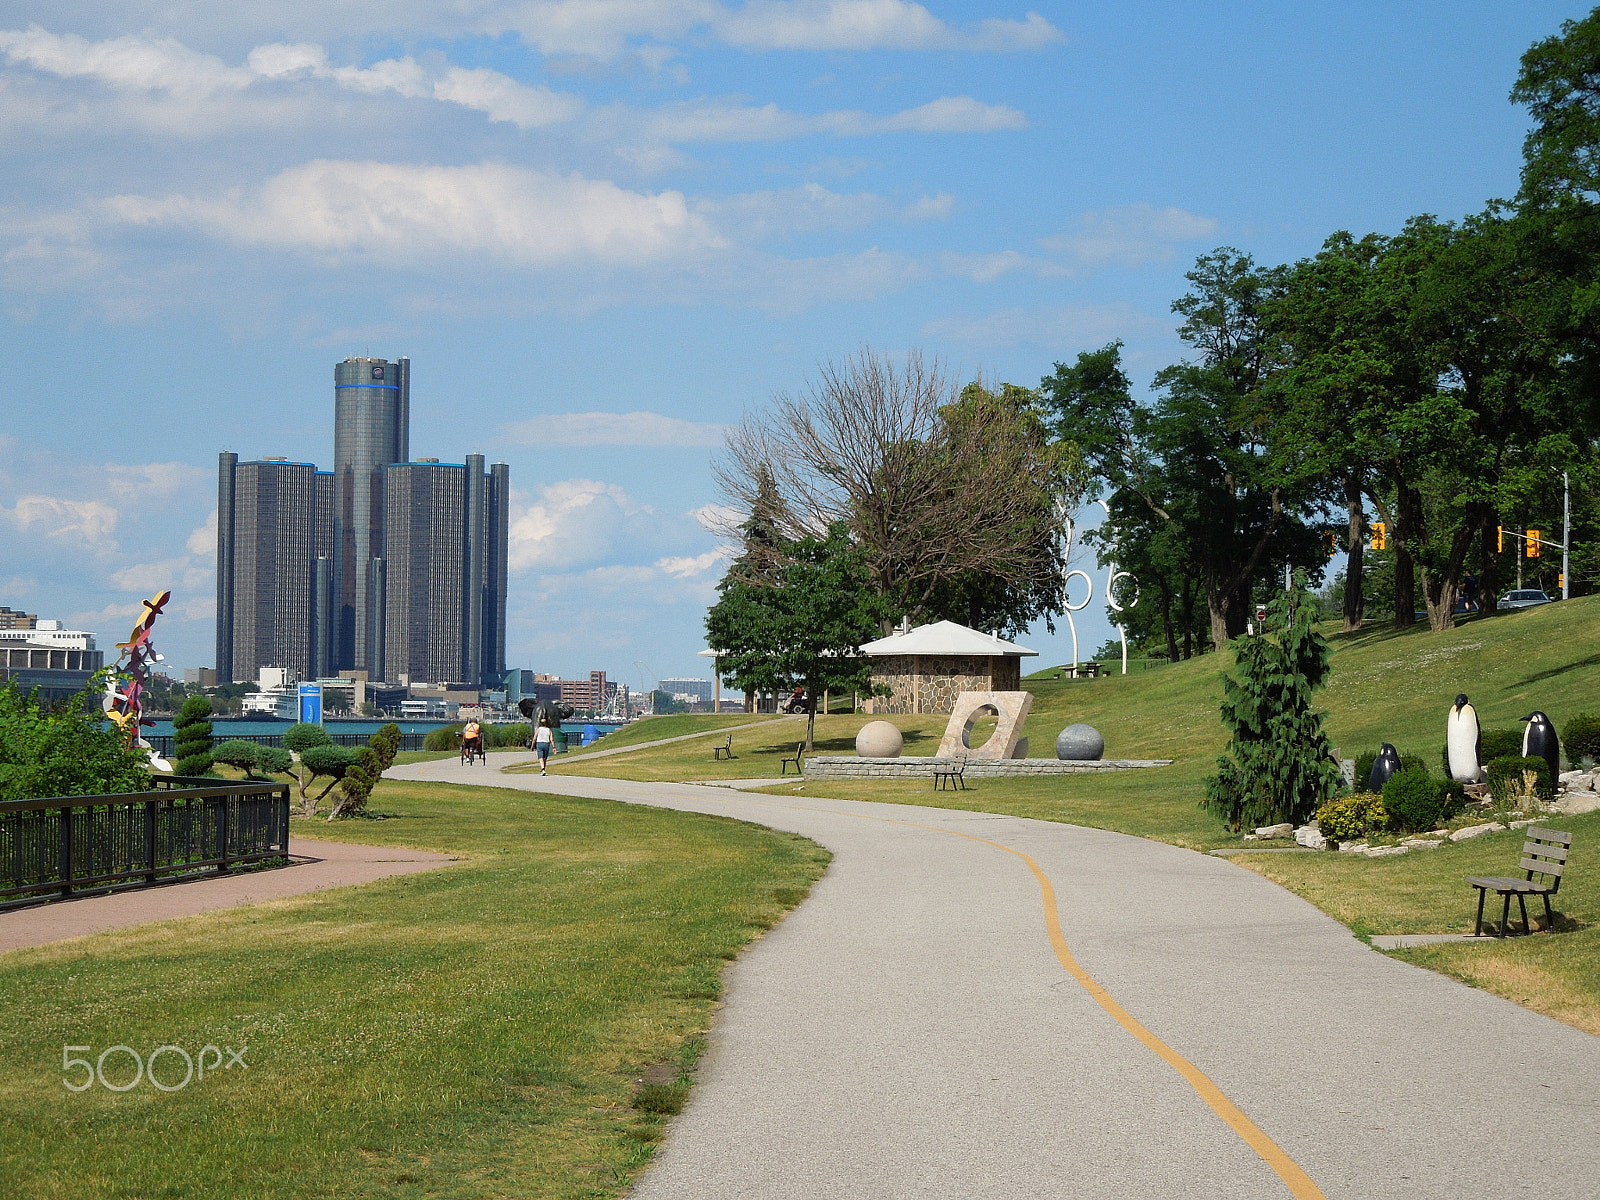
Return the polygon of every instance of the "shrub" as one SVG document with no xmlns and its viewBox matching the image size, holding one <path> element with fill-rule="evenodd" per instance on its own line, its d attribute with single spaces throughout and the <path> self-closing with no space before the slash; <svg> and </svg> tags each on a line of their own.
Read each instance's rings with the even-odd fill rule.
<svg viewBox="0 0 1600 1200">
<path fill-rule="evenodd" d="M 1426 773 L 1407 769 L 1391 777 L 1383 789 L 1383 805 L 1392 825 L 1397 831 L 1420 832 L 1435 829 L 1446 816 L 1447 809 L 1461 796 L 1460 785 L 1451 788 L 1453 781 L 1432 779 Z"/>
<path fill-rule="evenodd" d="M 431 730 L 424 738 L 423 749 L 429 751 L 451 751 L 459 749 L 461 732 L 463 727 L 460 723 Z"/>
<path fill-rule="evenodd" d="M 329 744 L 310 747 L 301 753 L 302 766 L 312 773 L 312 777 L 327 777 L 329 782 L 318 795 L 308 800 L 303 787 L 301 790 L 302 811 L 309 814 L 315 811 L 318 804 L 336 784 L 343 779 L 347 771 L 357 760 L 357 751 Z"/>
<path fill-rule="evenodd" d="M 1318 810 L 1315 818 L 1322 835 L 1334 841 L 1348 841 L 1357 840 L 1372 832 L 1382 832 L 1388 828 L 1388 817 L 1381 796 L 1367 792 L 1356 792 L 1333 800 Z"/>
<path fill-rule="evenodd" d="M 1216 775 L 1207 780 L 1203 804 L 1214 809 L 1232 830 L 1287 821 L 1299 825 L 1334 795 L 1342 780 L 1323 726 L 1323 715 L 1312 710 L 1311 695 L 1328 681 L 1330 651 L 1318 624 L 1316 598 L 1305 588 L 1303 574 L 1297 573 L 1292 589 L 1278 593 L 1268 606 L 1267 632 L 1262 636 L 1234 639 L 1235 671 L 1225 677 L 1221 717 L 1232 738 L 1227 755 L 1218 758 Z"/>
<path fill-rule="evenodd" d="M 355 761 L 347 767 L 340 782 L 341 795 L 328 817 L 330 821 L 338 817 L 365 814 L 368 797 L 382 773 L 378 752 L 370 746 L 357 749 Z"/>
<path fill-rule="evenodd" d="M 185 701 L 179 713 L 174 719 L 176 761 L 174 765 L 174 773 L 181 776 L 202 776 L 211 768 L 212 725 L 209 719 L 212 711 L 210 699 L 205 696 L 194 696 Z"/>
<path fill-rule="evenodd" d="M 331 744 L 331 739 L 322 726 L 316 723 L 302 722 L 291 725 L 282 736 L 282 744 L 285 749 L 294 752 L 303 752 L 313 747 Z"/>
<path fill-rule="evenodd" d="M 1532 756 L 1509 755 L 1492 760 L 1487 771 L 1490 793 L 1497 802 L 1506 804 L 1527 794 L 1526 773 L 1532 771 L 1535 777 L 1534 794 L 1537 799 L 1547 802 L 1554 798 L 1554 789 L 1548 763 L 1542 758 Z"/>
<path fill-rule="evenodd" d="M 279 747 L 261 746 L 256 770 L 264 776 L 287 773 L 291 771 L 294 765 L 289 750 Z"/>
<path fill-rule="evenodd" d="M 1522 751 L 1524 729 L 1511 729 L 1481 730 L 1482 748 L 1482 763 L 1486 766 L 1495 759 L 1507 756 L 1520 756 Z"/>
<path fill-rule="evenodd" d="M 14 684 L 0 688 L 0 800 L 36 799 L 57 796 L 105 794 L 146 790 L 150 785 L 146 752 L 127 748 L 120 734 L 103 724 L 100 694 L 104 676 L 91 680 L 89 688 L 58 709 L 46 709 L 38 703 L 36 691 L 24 693 Z"/>
<path fill-rule="evenodd" d="M 485 729 L 487 744 L 490 748 L 521 748 L 526 745 L 531 735 L 530 725 L 524 721 L 515 723 L 489 726 Z"/>
<path fill-rule="evenodd" d="M 1575 767 L 1586 757 L 1600 763 L 1600 718 L 1586 713 L 1571 717 L 1561 732 L 1561 742 L 1569 762 Z"/>
<path fill-rule="evenodd" d="M 369 738 L 369 745 L 378 756 L 380 774 L 391 766 L 399 749 L 401 738 L 401 732 L 397 724 L 391 722 L 384 725 Z"/>
<path fill-rule="evenodd" d="M 212 762 L 225 764 L 248 773 L 254 769 L 260 761 L 263 748 L 255 742 L 242 739 L 231 739 L 223 742 L 212 750 L 210 756 Z"/>
</svg>

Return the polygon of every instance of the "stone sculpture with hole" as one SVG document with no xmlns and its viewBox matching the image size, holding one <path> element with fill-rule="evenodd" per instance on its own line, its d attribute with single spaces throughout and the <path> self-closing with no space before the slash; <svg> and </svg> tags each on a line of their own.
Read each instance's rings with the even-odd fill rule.
<svg viewBox="0 0 1600 1200">
<path fill-rule="evenodd" d="M 945 758 L 964 753 L 970 759 L 1009 759 L 1016 756 L 1021 732 L 1033 701 L 1032 693 L 1024 691 L 975 691 L 960 693 L 956 698 L 948 724 L 938 750 L 938 756 Z M 991 737 L 979 747 L 973 748 L 970 743 L 971 733 L 977 722 L 987 716 L 994 716 L 998 722 Z"/>
</svg>

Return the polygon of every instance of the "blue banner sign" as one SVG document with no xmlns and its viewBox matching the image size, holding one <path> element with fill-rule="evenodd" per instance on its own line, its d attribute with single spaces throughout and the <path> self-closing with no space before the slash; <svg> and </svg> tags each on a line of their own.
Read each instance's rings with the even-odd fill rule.
<svg viewBox="0 0 1600 1200">
<path fill-rule="evenodd" d="M 320 683 L 300 683 L 299 688 L 299 721 L 322 725 L 323 719 L 322 689 Z"/>
</svg>

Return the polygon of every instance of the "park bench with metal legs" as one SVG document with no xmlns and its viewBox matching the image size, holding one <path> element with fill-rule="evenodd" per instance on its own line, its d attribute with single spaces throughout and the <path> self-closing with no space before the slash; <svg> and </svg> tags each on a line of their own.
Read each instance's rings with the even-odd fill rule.
<svg viewBox="0 0 1600 1200">
<path fill-rule="evenodd" d="M 713 746 L 713 754 L 714 762 L 723 758 L 732 759 L 733 757 L 731 748 L 733 738 L 731 732 L 726 737 L 724 743 Z"/>
<path fill-rule="evenodd" d="M 936 765 L 933 771 L 935 790 L 942 790 L 947 783 L 953 789 L 959 786 L 960 790 L 965 790 L 964 775 L 967 759 L 966 754 L 958 754 L 947 760 L 941 765 Z"/>
<path fill-rule="evenodd" d="M 792 756 L 784 757 L 781 761 L 780 775 L 786 775 L 788 764 L 793 763 L 796 768 L 797 774 L 803 774 L 802 757 L 805 743 L 802 741 L 797 744 L 795 752 Z"/>
<path fill-rule="evenodd" d="M 1480 891 L 1474 935 L 1482 936 L 1483 910 L 1488 890 L 1494 890 L 1504 899 L 1497 937 L 1505 937 L 1508 931 L 1509 907 L 1512 896 L 1516 896 L 1521 913 L 1524 935 L 1531 933 L 1525 902 L 1527 895 L 1539 895 L 1544 901 L 1547 931 L 1554 926 L 1550 898 L 1558 892 L 1572 839 L 1571 833 L 1531 827 L 1527 831 L 1520 868 L 1525 871 L 1525 877 L 1469 877 L 1467 883 Z"/>
</svg>

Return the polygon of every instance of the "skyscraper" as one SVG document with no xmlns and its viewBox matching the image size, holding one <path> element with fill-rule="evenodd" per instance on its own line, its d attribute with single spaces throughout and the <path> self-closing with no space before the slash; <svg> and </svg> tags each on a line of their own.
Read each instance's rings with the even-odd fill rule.
<svg viewBox="0 0 1600 1200">
<path fill-rule="evenodd" d="M 461 464 L 439 464 L 437 459 L 409 462 L 409 362 L 355 357 L 335 367 L 335 467 L 331 473 L 276 458 L 243 463 L 230 451 L 219 455 L 216 667 L 221 680 L 252 679 L 263 666 L 284 666 L 303 676 L 331 676 L 338 670 L 365 671 L 372 681 L 397 678 L 476 685 L 504 671 L 510 467 L 472 454 Z"/>
<path fill-rule="evenodd" d="M 336 661 L 341 669 L 367 670 L 373 679 L 383 678 L 380 592 L 384 584 L 381 468 L 409 458 L 409 359 L 394 361 L 355 357 L 335 365 L 335 436 L 333 472 L 335 493 L 333 579 L 335 594 Z"/>
</svg>

